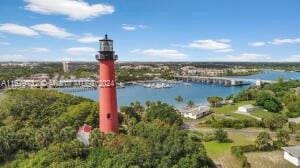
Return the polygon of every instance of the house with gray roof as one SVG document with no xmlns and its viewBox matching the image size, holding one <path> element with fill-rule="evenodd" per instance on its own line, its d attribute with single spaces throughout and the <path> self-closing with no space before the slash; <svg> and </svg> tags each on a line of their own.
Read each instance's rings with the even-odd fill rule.
<svg viewBox="0 0 300 168">
<path fill-rule="evenodd" d="M 290 147 L 282 147 L 282 148 L 284 151 L 284 159 L 288 161 L 296 166 L 300 166 L 300 146 L 292 146 Z"/>
</svg>

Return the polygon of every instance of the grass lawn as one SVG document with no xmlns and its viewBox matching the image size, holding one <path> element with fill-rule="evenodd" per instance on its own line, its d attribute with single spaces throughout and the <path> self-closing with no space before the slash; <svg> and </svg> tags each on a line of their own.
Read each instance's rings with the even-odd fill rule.
<svg viewBox="0 0 300 168">
<path fill-rule="evenodd" d="M 251 115 L 261 118 L 267 117 L 271 117 L 273 115 L 283 115 L 280 113 L 275 113 L 267 111 L 264 111 L 263 109 L 257 108 L 259 109 L 254 110 L 256 111 L 250 112 Z"/>
<path fill-rule="evenodd" d="M 222 156 L 225 155 L 230 155 L 230 151 L 232 146 L 241 145 L 253 144 L 253 141 L 249 140 L 249 138 L 240 134 L 236 133 L 230 133 L 229 135 L 229 139 L 230 139 L 234 142 L 228 143 L 220 143 L 216 141 L 206 142 L 203 143 L 207 151 L 208 156 L 213 159 L 217 159 Z"/>
<path fill-rule="evenodd" d="M 287 161 L 283 159 L 283 151 L 279 150 L 278 151 L 266 152 L 253 152 L 247 153 L 245 154 L 248 160 L 251 165 L 251 167 L 272 168 L 295 168 L 297 167 L 293 165 Z"/>
<path fill-rule="evenodd" d="M 228 117 L 230 117 L 238 119 L 253 119 L 252 117 L 240 114 L 234 113 L 235 112 L 236 112 L 239 106 L 241 106 L 249 104 L 253 104 L 255 102 L 253 101 L 242 101 L 244 102 L 239 102 L 232 105 L 226 105 L 219 107 L 213 108 L 213 112 L 214 111 L 216 115 L 224 115 Z"/>
</svg>

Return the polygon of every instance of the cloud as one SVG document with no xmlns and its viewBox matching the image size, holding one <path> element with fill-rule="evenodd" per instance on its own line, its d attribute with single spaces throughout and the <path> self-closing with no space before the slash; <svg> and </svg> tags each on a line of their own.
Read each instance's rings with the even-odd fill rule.
<svg viewBox="0 0 300 168">
<path fill-rule="evenodd" d="M 218 41 L 220 42 L 229 43 L 231 42 L 231 39 L 219 39 Z"/>
<path fill-rule="evenodd" d="M 300 62 L 300 55 L 292 55 L 288 57 L 283 61 L 290 62 Z"/>
<path fill-rule="evenodd" d="M 207 39 L 209 40 L 198 40 L 191 42 L 193 43 L 188 44 L 188 47 L 195 48 L 197 48 L 207 50 L 220 50 L 227 49 L 231 48 L 230 44 L 220 41 L 218 41 Z"/>
<path fill-rule="evenodd" d="M 50 15 L 64 15 L 68 17 L 68 19 L 73 20 L 90 20 L 97 17 L 104 15 L 111 14 L 115 11 L 114 6 L 99 3 L 97 4 L 90 4 L 86 2 L 83 0 L 24 0 L 26 4 L 24 9 L 41 14 Z"/>
<path fill-rule="evenodd" d="M 7 42 L 1 42 L 0 40 L 0 45 L 6 45 L 6 46 L 11 44 Z"/>
<path fill-rule="evenodd" d="M 49 49 L 48 48 L 44 48 L 36 47 L 37 48 L 32 48 L 31 51 L 34 52 L 40 53 L 43 52 L 49 52 Z"/>
<path fill-rule="evenodd" d="M 255 47 L 259 47 L 269 45 L 278 45 L 293 44 L 300 43 L 300 38 L 276 38 L 271 41 L 264 42 L 262 41 L 255 42 L 249 43 L 249 45 Z"/>
<path fill-rule="evenodd" d="M 149 26 L 141 24 L 136 26 L 139 27 L 141 29 L 145 29 L 149 27 Z"/>
<path fill-rule="evenodd" d="M 0 61 L 4 62 L 13 61 L 27 61 L 27 59 L 24 55 L 18 54 L 3 54 L 5 55 L 0 55 Z"/>
<path fill-rule="evenodd" d="M 229 39 L 222 39 L 214 40 L 210 39 L 207 39 L 203 40 L 196 40 L 186 45 L 174 44 L 172 44 L 172 46 L 188 48 L 195 48 L 203 50 L 208 50 L 216 52 L 232 52 L 233 50 L 231 44 L 230 45 L 231 40 Z"/>
<path fill-rule="evenodd" d="M 143 50 L 139 49 L 135 49 L 130 52 L 132 53 L 139 54 L 149 56 L 156 58 L 160 60 L 160 59 L 175 60 L 182 60 L 187 58 L 187 55 L 176 50 L 168 49 L 147 49 Z"/>
<path fill-rule="evenodd" d="M 0 24 L 0 32 L 3 32 L 13 34 L 25 36 L 38 36 L 39 34 L 39 33 L 30 28 L 28 28 L 28 27 L 15 24 L 10 23 L 6 23 L 4 24 Z"/>
<path fill-rule="evenodd" d="M 67 54 L 77 56 L 92 56 L 96 54 L 97 50 L 95 48 L 87 47 L 71 47 L 73 48 L 69 48 L 65 50 Z"/>
<path fill-rule="evenodd" d="M 90 34 L 85 34 L 85 35 L 78 38 L 77 41 L 81 43 L 93 43 L 97 42 L 101 39 L 103 38 L 99 36 L 94 36 Z"/>
<path fill-rule="evenodd" d="M 266 42 L 253 42 L 248 44 L 251 46 L 256 47 L 258 47 L 265 46 L 266 44 Z"/>
<path fill-rule="evenodd" d="M 133 31 L 137 29 L 136 26 L 132 25 L 123 24 L 122 27 L 123 30 L 129 31 Z"/>
<path fill-rule="evenodd" d="M 122 29 L 126 31 L 133 31 L 139 29 L 145 29 L 149 27 L 146 25 L 141 25 L 143 24 L 139 25 L 127 24 L 122 24 Z"/>
<path fill-rule="evenodd" d="M 235 51 L 231 48 L 229 48 L 227 49 L 216 50 L 213 52 L 219 53 L 223 53 Z"/>
<path fill-rule="evenodd" d="M 262 62 L 269 61 L 271 58 L 268 56 L 264 54 L 248 53 L 243 53 L 239 55 L 229 55 L 225 56 L 223 60 L 221 61 L 225 61 L 240 62 Z"/>
<path fill-rule="evenodd" d="M 39 24 L 31 26 L 31 28 L 37 31 L 41 34 L 42 34 L 54 37 L 61 38 L 68 38 L 75 37 L 75 35 L 66 31 L 65 30 L 65 29 L 57 27 L 57 26 L 51 24 L 45 23 L 47 24 Z"/>
<path fill-rule="evenodd" d="M 300 38 L 286 38 L 284 39 L 276 38 L 272 41 L 268 43 L 270 43 L 274 45 L 278 45 L 291 44 L 300 43 Z"/>
</svg>

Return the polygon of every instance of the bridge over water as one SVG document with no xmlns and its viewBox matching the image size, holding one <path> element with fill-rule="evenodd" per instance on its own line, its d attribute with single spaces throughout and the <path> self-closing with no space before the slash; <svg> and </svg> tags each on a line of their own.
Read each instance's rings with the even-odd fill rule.
<svg viewBox="0 0 300 168">
<path fill-rule="evenodd" d="M 242 78 L 226 77 L 216 77 L 198 76 L 182 76 L 178 75 L 180 76 L 174 76 L 175 81 L 176 80 L 180 80 L 188 82 L 197 82 L 211 84 L 218 84 L 228 86 L 236 86 L 245 85 L 249 84 L 254 83 L 257 85 L 260 85 L 268 83 L 276 83 L 276 81 L 269 80 L 251 79 Z"/>
</svg>

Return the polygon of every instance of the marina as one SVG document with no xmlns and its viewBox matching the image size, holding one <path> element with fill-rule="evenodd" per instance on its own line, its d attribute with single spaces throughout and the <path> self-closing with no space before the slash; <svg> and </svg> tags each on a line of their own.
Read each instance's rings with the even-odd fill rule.
<svg viewBox="0 0 300 168">
<path fill-rule="evenodd" d="M 206 78 L 207 82 L 198 79 L 188 80 L 180 78 L 176 80 L 157 80 L 135 81 L 130 82 L 116 83 L 118 92 L 118 107 L 127 105 L 134 101 L 139 101 L 144 104 L 148 100 L 152 101 L 161 100 L 177 107 L 181 107 L 185 106 L 185 103 L 179 103 L 174 100 L 175 97 L 179 95 L 183 97 L 185 102 L 189 100 L 194 101 L 196 105 L 200 105 L 207 104 L 206 97 L 213 96 L 218 96 L 225 97 L 231 94 L 233 94 L 252 85 L 256 85 L 258 81 L 275 81 L 280 77 L 286 80 L 291 79 L 300 79 L 300 75 L 299 72 L 290 72 L 266 70 L 259 74 L 247 76 L 237 76 L 225 78 L 221 77 Z M 46 78 L 34 78 L 32 79 L 27 79 L 11 81 L 3 81 L 0 84 L 3 88 L 49 88 L 56 89 L 63 92 L 93 99 L 94 100 L 98 100 L 99 96 L 98 87 L 98 81 L 91 79 L 74 79 L 54 80 Z M 242 79 L 251 84 L 233 85 L 226 85 L 225 81 L 230 79 L 238 81 Z"/>
<path fill-rule="evenodd" d="M 171 87 L 163 89 L 156 89 L 142 86 L 149 82 L 150 84 L 150 81 L 131 82 L 123 83 L 125 87 L 117 89 L 118 107 L 128 105 L 132 102 L 137 101 L 144 103 L 147 101 L 160 101 L 168 103 L 176 107 L 182 107 L 186 106 L 186 102 L 189 100 L 195 101 L 195 105 L 207 105 L 207 97 L 212 96 L 218 96 L 225 97 L 238 92 L 251 86 L 252 85 L 230 86 L 226 86 L 218 84 L 211 84 L 196 82 L 188 81 L 190 82 L 174 81 L 170 82 Z M 272 71 L 268 70 L 256 75 L 247 76 L 243 76 L 243 78 L 255 79 L 270 80 L 276 81 L 280 76 L 285 79 L 300 79 L 300 74 L 297 72 L 284 72 Z M 99 92 L 96 90 L 86 90 L 78 92 L 70 92 L 71 88 L 58 88 L 60 91 L 65 92 L 72 94 L 89 98 L 94 100 L 98 100 L 99 96 Z M 179 95 L 183 98 L 184 102 L 180 103 L 175 101 L 175 97 Z M 164 83 L 166 82 L 160 81 L 158 83 Z M 255 83 L 251 84 L 254 85 Z"/>
</svg>

